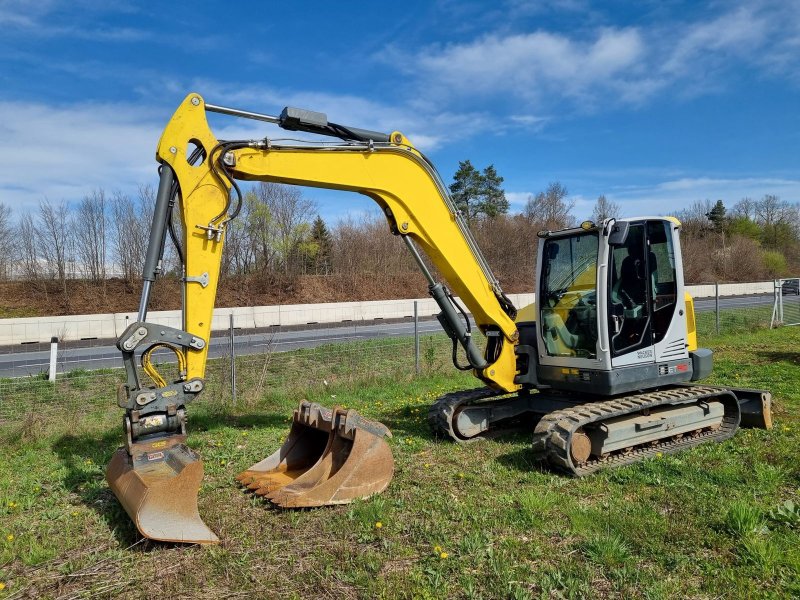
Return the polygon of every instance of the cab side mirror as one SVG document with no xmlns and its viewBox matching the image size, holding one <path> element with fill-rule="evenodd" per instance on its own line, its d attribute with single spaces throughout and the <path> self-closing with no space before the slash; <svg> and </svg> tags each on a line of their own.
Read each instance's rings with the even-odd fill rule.
<svg viewBox="0 0 800 600">
<path fill-rule="evenodd" d="M 615 221 L 610 225 L 610 229 L 608 235 L 608 244 L 611 246 L 622 246 L 625 244 L 629 230 L 629 221 Z"/>
</svg>

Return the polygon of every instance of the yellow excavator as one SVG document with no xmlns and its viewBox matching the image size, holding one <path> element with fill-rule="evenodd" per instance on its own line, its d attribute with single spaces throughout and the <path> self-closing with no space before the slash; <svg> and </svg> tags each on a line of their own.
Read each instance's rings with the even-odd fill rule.
<svg viewBox="0 0 800 600">
<path fill-rule="evenodd" d="M 197 496 L 203 470 L 199 456 L 186 445 L 186 406 L 203 391 L 209 338 L 226 227 L 242 207 L 241 181 L 260 181 L 352 191 L 373 199 L 384 212 L 390 232 L 402 238 L 429 283 L 429 290 L 441 311 L 437 319 L 452 341 L 454 366 L 474 373 L 484 386 L 440 397 L 430 409 L 429 420 L 435 434 L 463 443 L 524 423 L 532 423 L 534 455 L 552 468 L 576 475 L 633 462 L 659 452 L 673 452 L 705 441 L 728 439 L 741 426 L 771 427 L 771 395 L 765 391 L 696 384 L 712 371 L 712 351 L 698 348 L 692 299 L 684 290 L 678 220 L 670 217 L 613 218 L 563 231 L 540 231 L 534 305 L 517 309 L 502 290 L 432 163 L 400 131 L 387 134 L 328 122 L 326 114 L 287 107 L 277 117 L 208 103 L 197 93 L 187 96 L 165 128 L 156 152 L 160 179 L 143 276 L 144 284 L 137 320 L 118 339 L 128 380 L 118 391 L 118 403 L 124 410 L 125 445 L 116 452 L 107 470 L 108 483 L 144 536 L 158 540 L 204 543 L 219 541 L 198 515 Z M 292 429 L 282 448 L 237 477 L 243 485 L 280 506 L 295 507 L 341 503 L 383 491 L 393 475 L 388 429 L 353 412 L 303 402 L 294 414 Z M 160 272 L 167 234 L 175 244 L 183 269 L 183 325 L 180 330 L 146 322 L 151 285 Z M 209 112 L 266 122 L 286 130 L 316 134 L 316 139 L 217 140 L 206 121 Z M 180 376 L 169 384 L 153 367 L 152 352 L 163 347 L 177 354 Z M 156 385 L 142 384 L 136 364 L 137 351 L 143 368 Z M 474 340 L 472 323 L 487 340 L 482 351 Z M 423 253 L 446 282 L 437 281 Z"/>
</svg>

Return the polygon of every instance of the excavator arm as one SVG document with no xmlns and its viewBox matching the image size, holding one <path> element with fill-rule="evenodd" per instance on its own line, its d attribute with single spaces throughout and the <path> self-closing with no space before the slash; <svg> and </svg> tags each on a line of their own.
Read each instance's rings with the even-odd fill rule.
<svg viewBox="0 0 800 600">
<path fill-rule="evenodd" d="M 181 193 L 180 209 L 185 259 L 184 329 L 206 341 L 209 337 L 226 224 L 235 210 L 235 201 L 228 202 L 235 180 L 272 182 L 357 192 L 375 200 L 386 216 L 392 233 L 402 236 L 428 279 L 431 293 L 443 312 L 440 319 L 445 330 L 462 345 L 473 372 L 489 386 L 511 393 L 521 387 L 514 382 L 516 371 L 515 347 L 518 337 L 513 307 L 501 290 L 431 163 L 400 133 L 381 134 L 350 128 L 334 129 L 337 136 L 360 137 L 337 144 L 294 143 L 282 144 L 268 139 L 220 143 L 211 132 L 205 115 L 209 108 L 198 94 L 189 94 L 166 127 L 158 147 L 157 160 L 174 175 Z M 479 330 L 490 339 L 482 356 L 472 338 L 463 315 L 459 315 L 449 291 L 460 297 L 473 316 Z M 286 109 L 282 118 L 257 115 L 288 127 L 330 134 L 323 126 L 290 120 L 293 113 L 319 118 L 319 113 Z M 203 378 L 208 347 L 186 350 L 187 378 Z M 450 291 L 435 280 L 416 250 L 421 248 L 445 280 Z M 211 105 L 210 110 L 251 117 L 255 114 Z M 201 158 L 192 160 L 192 151 L 199 148 Z M 385 141 L 363 138 L 370 135 Z"/>
</svg>

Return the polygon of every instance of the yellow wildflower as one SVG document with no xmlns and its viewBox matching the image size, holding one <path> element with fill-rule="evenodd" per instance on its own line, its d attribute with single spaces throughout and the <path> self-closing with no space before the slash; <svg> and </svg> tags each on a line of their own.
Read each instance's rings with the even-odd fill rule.
<svg viewBox="0 0 800 600">
<path fill-rule="evenodd" d="M 464 474 L 463 472 L 459 472 L 458 475 L 459 478 L 464 478 Z"/>
<path fill-rule="evenodd" d="M 14 535 L 12 534 L 8 534 L 6 537 L 7 541 L 11 542 L 12 541 L 14 540 Z"/>
<path fill-rule="evenodd" d="M 657 458 L 661 458 L 663 455 L 663 453 L 661 452 L 657 452 L 656 455 Z"/>
<path fill-rule="evenodd" d="M 6 586 L 6 584 L 2 582 L 0 582 L 0 591 L 4 590 Z"/>
<path fill-rule="evenodd" d="M 379 521 L 375 523 L 375 528 L 378 529 L 382 528 L 382 522 Z"/>
<path fill-rule="evenodd" d="M 441 552 L 439 556 L 440 556 L 441 559 L 445 559 L 449 556 L 447 552 Z"/>
<path fill-rule="evenodd" d="M 442 546 L 436 545 L 434 548 L 434 552 L 437 554 L 439 554 L 443 551 L 441 547 Z"/>
</svg>

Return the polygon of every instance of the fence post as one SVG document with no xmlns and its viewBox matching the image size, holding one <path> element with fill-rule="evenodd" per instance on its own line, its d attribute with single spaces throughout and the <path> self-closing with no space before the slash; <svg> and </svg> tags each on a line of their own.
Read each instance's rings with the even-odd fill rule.
<svg viewBox="0 0 800 600">
<path fill-rule="evenodd" d="M 414 345 L 415 367 L 415 372 L 418 376 L 420 373 L 420 342 L 419 338 L 418 315 L 418 301 L 414 300 Z"/>
<path fill-rule="evenodd" d="M 234 317 L 233 313 L 230 313 L 229 318 L 229 340 L 230 368 L 231 370 L 230 375 L 232 399 L 235 404 L 237 395 L 236 388 L 236 366 L 235 343 L 234 321 Z"/>
<path fill-rule="evenodd" d="M 720 333 L 720 312 L 719 297 L 720 299 L 719 292 L 719 283 L 715 281 L 715 310 L 716 316 L 715 314 L 716 326 L 716 334 L 719 335 Z"/>
<path fill-rule="evenodd" d="M 54 335 L 51 339 L 50 355 L 49 370 L 49 375 L 48 380 L 51 382 L 55 382 L 56 378 L 57 354 L 58 344 L 58 337 Z"/>
</svg>

